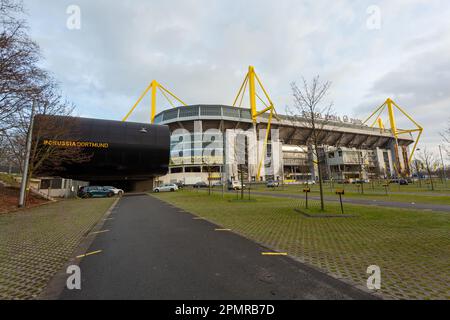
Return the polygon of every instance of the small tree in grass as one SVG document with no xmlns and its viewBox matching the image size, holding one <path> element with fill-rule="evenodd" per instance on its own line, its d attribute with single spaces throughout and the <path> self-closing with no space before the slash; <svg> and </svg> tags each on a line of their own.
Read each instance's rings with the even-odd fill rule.
<svg viewBox="0 0 450 320">
<path fill-rule="evenodd" d="M 421 151 L 419 155 L 419 159 L 422 163 L 424 167 L 427 172 L 432 192 L 433 191 L 435 190 L 434 183 L 432 178 L 433 168 L 435 166 L 436 162 L 436 158 L 434 154 L 425 148 Z"/>
<path fill-rule="evenodd" d="M 308 146 L 317 162 L 318 172 L 318 177 L 320 196 L 320 202 L 321 210 L 325 211 L 325 204 L 324 200 L 322 163 L 323 161 L 324 153 L 319 150 L 323 145 L 324 135 L 326 135 L 323 129 L 330 121 L 332 114 L 332 103 L 327 104 L 323 101 L 331 85 L 331 82 L 321 82 L 317 75 L 309 84 L 303 77 L 300 87 L 295 82 L 291 84 L 294 101 L 294 107 L 288 110 L 291 116 L 293 122 L 301 123 L 309 129 L 309 133 L 305 140 L 306 145 Z"/>
</svg>

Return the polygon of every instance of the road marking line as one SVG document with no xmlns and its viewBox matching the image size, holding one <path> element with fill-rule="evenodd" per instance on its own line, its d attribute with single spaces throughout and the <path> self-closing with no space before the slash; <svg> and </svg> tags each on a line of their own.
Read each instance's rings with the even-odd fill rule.
<svg viewBox="0 0 450 320">
<path fill-rule="evenodd" d="M 81 255 L 80 255 L 75 258 L 81 258 L 96 254 L 100 253 L 101 251 L 102 253 L 102 250 L 98 250 L 96 251 L 91 252 Z"/>
<path fill-rule="evenodd" d="M 222 229 L 216 228 L 215 231 L 231 231 L 231 229 Z"/>
<path fill-rule="evenodd" d="M 114 220 L 114 218 L 108 218 L 104 219 L 105 221 L 108 220 Z"/>
<path fill-rule="evenodd" d="M 206 218 L 199 217 L 195 217 L 192 219 L 197 220 L 203 220 Z"/>
<path fill-rule="evenodd" d="M 264 255 L 271 256 L 287 256 L 287 253 L 285 252 L 263 252 L 260 254 Z"/>
<path fill-rule="evenodd" d="M 96 234 L 104 233 L 109 231 L 111 230 L 104 230 L 100 231 L 90 233 L 93 235 Z"/>
</svg>

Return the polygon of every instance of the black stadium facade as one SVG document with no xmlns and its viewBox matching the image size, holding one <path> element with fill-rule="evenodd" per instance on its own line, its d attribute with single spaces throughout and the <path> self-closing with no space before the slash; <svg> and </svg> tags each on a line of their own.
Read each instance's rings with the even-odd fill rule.
<svg viewBox="0 0 450 320">
<path fill-rule="evenodd" d="M 170 154 L 170 134 L 168 126 L 85 118 L 58 116 L 36 115 L 35 120 L 35 129 L 33 133 L 39 144 L 61 148 L 76 148 L 89 156 L 89 160 L 78 163 L 66 163 L 57 168 L 45 167 L 45 172 L 40 172 L 41 175 L 59 176 L 68 179 L 87 181 L 93 184 L 113 184 L 128 189 L 140 189 L 138 185 L 146 182 L 151 185 L 154 177 L 167 174 Z M 46 127 L 49 122 L 53 128 L 58 128 L 58 134 L 54 134 L 51 130 L 42 134 L 42 132 L 38 133 L 36 128 Z"/>
</svg>

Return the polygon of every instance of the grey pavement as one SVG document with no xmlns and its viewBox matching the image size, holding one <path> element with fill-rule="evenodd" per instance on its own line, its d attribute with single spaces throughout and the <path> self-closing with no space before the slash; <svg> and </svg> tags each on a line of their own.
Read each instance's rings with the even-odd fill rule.
<svg viewBox="0 0 450 320">
<path fill-rule="evenodd" d="M 123 197 L 113 211 L 102 230 L 111 230 L 97 235 L 88 252 L 102 250 L 102 252 L 85 257 L 80 263 L 82 283 L 81 290 L 64 290 L 59 299 L 214 299 L 374 299 L 374 296 L 347 283 L 340 281 L 304 264 L 285 256 L 266 256 L 261 254 L 270 250 L 229 231 L 216 231 L 217 226 L 204 220 L 194 219 L 194 216 L 155 198 L 144 194 L 130 197 Z"/>
</svg>

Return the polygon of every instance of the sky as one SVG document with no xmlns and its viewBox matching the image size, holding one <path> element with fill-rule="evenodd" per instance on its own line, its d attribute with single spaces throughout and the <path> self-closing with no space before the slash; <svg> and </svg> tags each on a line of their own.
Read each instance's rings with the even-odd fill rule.
<svg viewBox="0 0 450 320">
<path fill-rule="evenodd" d="M 334 113 L 364 119 L 390 96 L 425 128 L 420 146 L 436 150 L 442 139 L 439 134 L 448 126 L 450 118 L 450 6 L 449 0 L 389 0 L 385 1 L 345 0 L 283 0 L 277 1 L 255 0 L 242 1 L 190 0 L 174 1 L 124 0 L 120 1 L 92 0 L 24 0 L 31 36 L 41 47 L 44 67 L 51 72 L 59 82 L 64 96 L 77 106 L 77 114 L 81 116 L 120 120 L 128 111 L 148 84 L 155 79 L 188 104 L 232 104 L 249 65 L 253 65 L 273 101 L 278 112 L 284 114 L 286 106 L 292 105 L 291 83 L 319 75 L 321 80 L 332 82 L 326 102 L 332 102 Z M 150 100 L 148 96 L 137 108 L 129 120 L 149 122 Z M 398 115 L 398 127 L 413 128 L 406 118 Z M 170 106 L 162 97 L 158 97 L 158 112 Z M 71 9 L 74 4 L 79 11 L 79 15 Z"/>
</svg>

